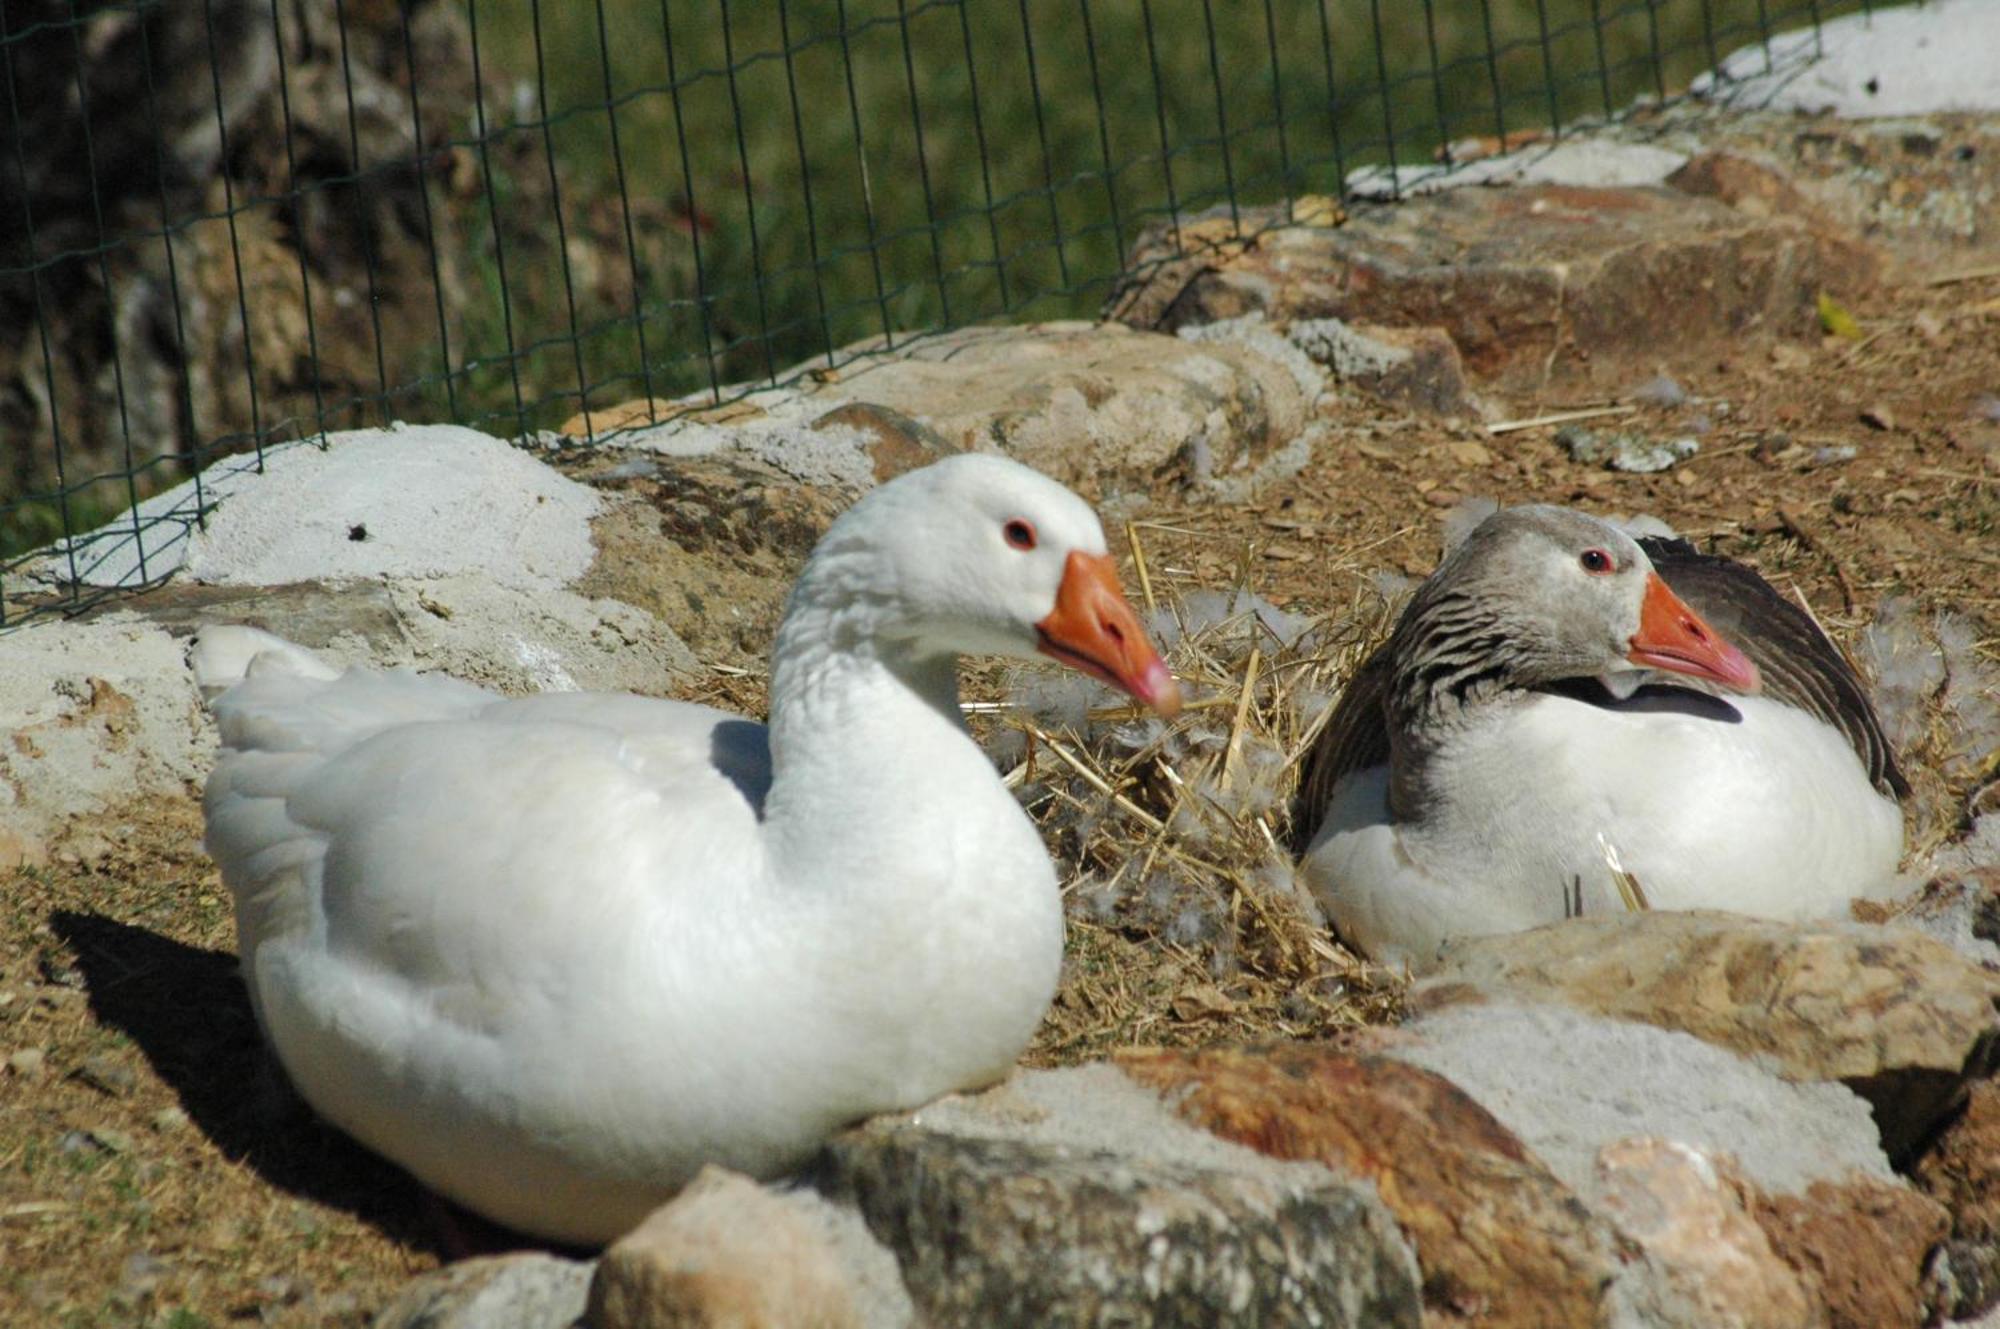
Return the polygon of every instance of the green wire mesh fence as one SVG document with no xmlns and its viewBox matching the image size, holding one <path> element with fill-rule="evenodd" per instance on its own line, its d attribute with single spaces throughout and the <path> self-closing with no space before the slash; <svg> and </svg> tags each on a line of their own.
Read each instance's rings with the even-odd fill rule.
<svg viewBox="0 0 2000 1329">
<path fill-rule="evenodd" d="M 1358 167 L 1452 164 L 1530 129 L 1553 134 L 1676 94 L 1733 50 L 1863 5 L 1757 0 L 597 0 L 4 0 L 0 24 L 0 627 L 159 580 L 215 495 L 200 473 L 218 458 L 357 426 L 448 419 L 521 436 L 636 398 L 652 417 L 895 346 L 916 333 L 981 321 L 1092 315 L 1125 275 L 1127 249 L 1145 224 L 1211 210 L 1341 195 Z"/>
</svg>

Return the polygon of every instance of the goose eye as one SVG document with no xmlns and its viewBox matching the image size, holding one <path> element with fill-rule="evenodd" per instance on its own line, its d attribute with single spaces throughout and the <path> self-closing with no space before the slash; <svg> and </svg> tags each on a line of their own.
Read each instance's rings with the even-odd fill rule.
<svg viewBox="0 0 2000 1329">
<path fill-rule="evenodd" d="M 1032 524 L 1022 519 L 1014 519 L 1004 523 L 1003 534 L 1008 544 L 1014 548 L 1025 551 L 1035 549 L 1038 537 Z"/>
<path fill-rule="evenodd" d="M 1597 548 L 1585 550 L 1579 557 L 1580 566 L 1587 572 L 1596 575 L 1606 575 L 1614 571 L 1614 563 L 1607 551 Z"/>
</svg>

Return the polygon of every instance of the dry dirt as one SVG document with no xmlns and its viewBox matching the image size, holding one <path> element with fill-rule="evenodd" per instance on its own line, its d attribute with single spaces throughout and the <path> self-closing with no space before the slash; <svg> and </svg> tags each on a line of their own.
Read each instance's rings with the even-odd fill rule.
<svg viewBox="0 0 2000 1329">
<path fill-rule="evenodd" d="M 310 1120 L 264 1064 L 234 967 L 226 896 L 201 851 L 193 802 L 153 805 L 118 827 L 84 828 L 51 865 L 8 873 L 0 919 L 0 1323 L 86 1325 L 360 1324 L 408 1276 L 437 1262 L 441 1224 L 408 1179 Z M 1970 617 L 1990 658 L 2000 645 L 2000 276 L 1949 284 L 1892 286 L 1851 303 L 1862 338 L 1661 347 L 1656 361 L 1591 364 L 1540 393 L 1510 386 L 1517 415 L 1600 404 L 1663 372 L 1691 393 L 1690 403 L 1606 423 L 1664 433 L 1707 420 L 1700 456 L 1663 475 L 1623 475 L 1569 461 L 1547 427 L 1492 437 L 1479 428 L 1414 419 L 1355 398 L 1335 408 L 1336 439 L 1301 476 L 1244 510 L 1164 498 L 1137 528 L 1158 597 L 1245 583 L 1276 603 L 1307 613 L 1373 606 L 1376 569 L 1421 575 L 1439 552 L 1439 516 L 1465 495 L 1571 502 L 1605 512 L 1653 512 L 1716 551 L 1747 559 L 1805 600 L 1838 638 L 1849 638 L 1892 592 Z M 1171 945 L 1134 914 L 1077 926 L 1066 988 L 1032 1057 L 1072 1061 L 1123 1042 L 1192 1042 L 1257 1033 L 1319 1033 L 1393 1009 L 1396 984 L 1236 892 L 1223 901 L 1237 930 L 1231 963 L 1217 965 L 1201 944 Z M 706 698 L 754 709 L 762 689 L 755 673 L 721 677 Z M 1057 847 L 1072 870 L 1104 851 L 1074 836 Z M 1228 677 L 1209 681 L 1212 705 L 1229 706 Z M 1853 459 L 1829 462 L 1819 450 L 1848 447 Z M 1339 662 L 1278 662 L 1286 667 L 1336 669 Z M 971 691 L 992 696 L 993 673 Z"/>
</svg>

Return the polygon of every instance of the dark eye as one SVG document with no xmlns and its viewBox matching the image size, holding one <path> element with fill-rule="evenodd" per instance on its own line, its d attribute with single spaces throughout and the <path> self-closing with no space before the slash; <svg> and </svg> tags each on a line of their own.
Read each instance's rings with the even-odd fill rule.
<svg viewBox="0 0 2000 1329">
<path fill-rule="evenodd" d="M 1585 550 L 1579 557 L 1580 566 L 1587 572 L 1596 575 L 1606 575 L 1614 571 L 1614 563 L 1607 551 L 1599 548 Z"/>
<path fill-rule="evenodd" d="M 1037 537 L 1033 524 L 1023 519 L 1013 519 L 1004 524 L 1003 531 L 1004 537 L 1009 545 L 1020 550 L 1031 550 L 1036 547 Z"/>
</svg>

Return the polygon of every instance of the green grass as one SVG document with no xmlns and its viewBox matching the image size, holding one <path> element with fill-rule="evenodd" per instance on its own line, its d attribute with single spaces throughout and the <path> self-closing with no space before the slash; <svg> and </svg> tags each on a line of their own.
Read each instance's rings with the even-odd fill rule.
<svg viewBox="0 0 2000 1329">
<path fill-rule="evenodd" d="M 468 202 L 431 188 L 442 244 L 456 250 L 468 297 L 451 319 L 448 395 L 433 351 L 391 366 L 394 415 L 460 419 L 499 431 L 557 425 L 580 408 L 761 379 L 861 338 L 997 319 L 1089 316 L 1102 305 L 1140 228 L 1175 213 L 1339 191 L 1344 172 L 1369 163 L 1430 161 L 1440 143 L 1604 115 L 1647 93 L 1675 93 L 1718 56 L 1759 37 L 1857 6 L 1842 0 L 1268 0 L 576 0 L 444 0 L 475 27 L 486 106 L 485 130 L 463 96 L 451 129 L 492 183 Z M 0 510 L 0 559 L 61 533 L 61 514 L 36 494 Z M 70 507 L 73 531 L 123 504 L 122 476 L 106 476 Z M 328 400 L 327 419 L 360 424 L 366 408 Z"/>
<path fill-rule="evenodd" d="M 1116 0 L 971 0 L 967 4 L 849 0 L 843 17 L 833 0 L 710 1 L 550 5 L 475 1 L 481 58 L 525 116 L 488 131 L 528 138 L 539 166 L 544 131 L 560 167 L 561 218 L 570 240 L 596 244 L 601 280 L 576 291 L 573 323 L 550 216 L 535 218 L 541 235 L 508 255 L 507 308 L 517 353 L 522 398 L 539 424 L 571 413 L 585 390 L 594 404 L 757 378 L 865 336 L 990 319 L 1087 315 L 1100 305 L 1138 228 L 1170 212 L 1338 191 L 1342 170 L 1390 159 L 1427 162 L 1441 142 L 1604 115 L 1647 93 L 1678 91 L 1717 54 L 1809 18 L 1806 4 L 1748 0 L 1543 0 L 1411 4 L 1339 0 L 1318 4 Z M 474 218 L 489 299 L 466 328 L 472 358 L 505 363 L 507 347 L 489 217 Z M 473 410 L 513 413 L 513 378 L 494 367 L 472 376 Z M 626 254 L 629 215 L 638 279 Z"/>
</svg>

